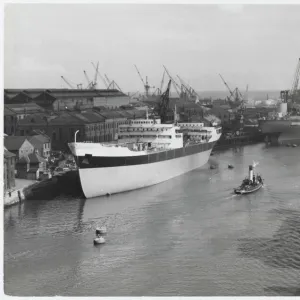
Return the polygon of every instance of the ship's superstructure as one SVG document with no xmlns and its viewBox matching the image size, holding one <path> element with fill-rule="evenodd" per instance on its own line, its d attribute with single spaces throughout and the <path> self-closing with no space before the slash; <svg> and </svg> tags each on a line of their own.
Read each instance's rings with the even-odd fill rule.
<svg viewBox="0 0 300 300">
<path fill-rule="evenodd" d="M 148 186 L 159 183 L 187 172 L 202 166 L 207 162 L 211 151 L 214 145 L 221 135 L 221 128 L 211 127 L 205 127 L 203 123 L 191 123 L 161 124 L 160 119 L 151 119 L 150 118 L 133 120 L 128 124 L 119 126 L 118 131 L 118 139 L 115 144 L 88 143 L 70 143 L 69 147 L 77 159 L 81 183 L 84 194 L 88 198 L 131 190 Z"/>
</svg>

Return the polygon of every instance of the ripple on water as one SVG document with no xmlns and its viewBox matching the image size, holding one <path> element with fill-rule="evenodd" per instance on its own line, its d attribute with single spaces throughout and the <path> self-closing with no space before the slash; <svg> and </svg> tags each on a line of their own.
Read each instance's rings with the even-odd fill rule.
<svg viewBox="0 0 300 300">
<path fill-rule="evenodd" d="M 212 160 L 219 168 L 210 171 L 209 165 L 164 183 L 144 189 L 107 197 L 86 200 L 61 198 L 51 201 L 29 201 L 5 211 L 4 220 L 5 293 L 15 295 L 122 296 L 154 296 L 293 295 L 299 295 L 300 261 L 300 213 L 299 170 L 300 154 L 288 148 L 268 148 L 258 145 L 217 153 Z M 266 186 L 256 193 L 246 196 L 233 196 L 232 191 L 247 173 L 248 166 L 253 160 L 261 162 L 258 168 L 265 178 Z M 97 226 L 107 226 L 106 244 L 95 248 L 92 243 Z M 233 171 L 226 168 L 229 163 L 235 165 Z"/>
</svg>

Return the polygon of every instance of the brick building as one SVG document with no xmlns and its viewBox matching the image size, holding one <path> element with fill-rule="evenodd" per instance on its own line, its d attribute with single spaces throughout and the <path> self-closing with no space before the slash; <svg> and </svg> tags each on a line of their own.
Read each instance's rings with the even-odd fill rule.
<svg viewBox="0 0 300 300">
<path fill-rule="evenodd" d="M 85 121 L 77 117 L 73 116 L 71 112 L 65 111 L 55 113 L 47 114 L 34 114 L 23 119 L 18 121 L 17 133 L 23 136 L 31 135 L 33 131 L 38 130 L 49 136 L 51 140 L 50 142 L 53 149 L 56 150 L 68 149 L 67 143 L 74 141 L 74 135 L 77 130 L 79 130 L 77 137 L 78 142 L 84 138 L 84 129 Z"/>
<path fill-rule="evenodd" d="M 50 137 L 52 148 L 56 150 L 68 149 L 67 143 L 74 141 L 74 136 L 76 131 L 79 130 L 77 137 L 77 141 L 109 142 L 116 138 L 117 130 L 118 126 L 127 122 L 131 119 L 145 117 L 146 113 L 145 111 L 137 110 L 106 110 L 104 111 L 90 110 L 80 112 L 70 111 L 58 112 L 46 115 L 42 113 L 28 116 L 18 122 L 17 133 L 24 137 L 30 135 L 33 131 L 38 130 Z"/>
</svg>

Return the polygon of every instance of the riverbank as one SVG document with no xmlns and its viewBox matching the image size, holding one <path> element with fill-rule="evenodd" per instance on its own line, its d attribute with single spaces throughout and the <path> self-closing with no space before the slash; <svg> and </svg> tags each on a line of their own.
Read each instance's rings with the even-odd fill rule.
<svg viewBox="0 0 300 300">
<path fill-rule="evenodd" d="M 38 182 L 34 180 L 18 179 L 17 177 L 15 180 L 15 186 L 12 190 L 5 192 L 4 197 L 4 208 L 6 208 L 17 203 L 24 201 L 26 197 L 25 196 L 27 190 L 35 184 Z"/>
</svg>

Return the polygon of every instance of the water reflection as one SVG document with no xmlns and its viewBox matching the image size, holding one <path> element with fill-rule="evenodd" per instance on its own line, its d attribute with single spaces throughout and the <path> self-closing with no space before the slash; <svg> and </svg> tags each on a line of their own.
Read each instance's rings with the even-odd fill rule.
<svg viewBox="0 0 300 300">
<path fill-rule="evenodd" d="M 285 209 L 281 210 L 275 210 L 270 212 L 282 215 L 287 215 L 281 225 L 272 238 L 239 239 L 240 243 L 238 248 L 242 256 L 259 259 L 267 265 L 277 268 L 287 268 L 300 269 L 300 211 L 289 210 Z"/>
</svg>

